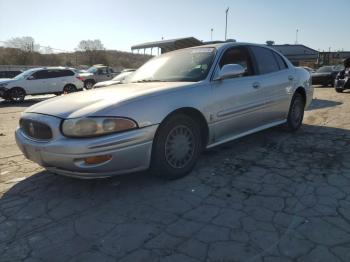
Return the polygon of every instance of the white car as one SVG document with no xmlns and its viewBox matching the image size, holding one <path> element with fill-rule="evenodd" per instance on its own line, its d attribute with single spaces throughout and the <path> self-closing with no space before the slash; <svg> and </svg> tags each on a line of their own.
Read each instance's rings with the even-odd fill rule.
<svg viewBox="0 0 350 262">
<path fill-rule="evenodd" d="M 49 67 L 45 68 L 40 68 L 30 69 L 18 75 L 12 79 L 0 80 L 0 96 L 6 100 L 11 100 L 19 102 L 23 101 L 26 95 L 53 94 L 69 93 L 82 90 L 84 86 L 84 82 L 74 70 L 75 69 L 60 67 Z"/>
<path fill-rule="evenodd" d="M 130 77 L 135 70 L 127 70 L 129 71 L 122 72 L 117 76 L 112 79 L 112 80 L 100 82 L 95 84 L 93 87 L 94 88 L 99 88 L 121 83 L 128 77 Z"/>
</svg>

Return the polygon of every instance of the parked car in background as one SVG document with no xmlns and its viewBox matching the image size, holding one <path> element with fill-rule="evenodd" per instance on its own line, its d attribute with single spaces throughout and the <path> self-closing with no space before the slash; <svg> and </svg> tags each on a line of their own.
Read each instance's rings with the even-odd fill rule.
<svg viewBox="0 0 350 262">
<path fill-rule="evenodd" d="M 79 75 L 75 73 L 73 69 L 61 67 L 49 67 L 45 68 L 40 68 L 30 69 L 18 75 L 12 79 L 0 80 L 0 97 L 9 100 L 20 102 L 24 100 L 26 95 L 51 94 L 71 93 L 83 89 L 83 81 L 79 77 Z"/>
<path fill-rule="evenodd" d="M 310 74 L 315 72 L 316 71 L 312 68 L 305 66 L 301 67 L 303 68 L 309 72 Z"/>
<path fill-rule="evenodd" d="M 107 81 L 100 82 L 96 83 L 93 87 L 95 88 L 99 88 L 108 86 L 122 83 L 127 77 L 130 77 L 135 70 L 136 69 L 128 69 L 126 70 L 124 72 L 124 70 L 118 75 L 111 80 Z"/>
<path fill-rule="evenodd" d="M 302 125 L 304 111 L 312 101 L 313 90 L 309 73 L 305 69 L 295 67 L 283 56 L 272 48 L 261 45 L 230 42 L 190 48 L 169 52 L 151 59 L 137 70 L 125 83 L 116 88 L 112 86 L 55 98 L 29 107 L 22 115 L 19 127 L 16 131 L 16 140 L 19 147 L 26 157 L 55 173 L 79 178 L 98 178 L 148 169 L 150 167 L 153 173 L 167 179 L 176 179 L 188 174 L 194 167 L 203 149 L 212 147 L 273 126 L 284 124 L 293 132 Z"/>
<path fill-rule="evenodd" d="M 91 89 L 96 83 L 113 79 L 113 78 L 119 74 L 119 72 L 115 72 L 111 67 L 99 64 L 93 66 L 88 69 L 86 73 L 80 73 L 79 76 L 83 79 L 84 83 L 84 87 L 87 89 Z"/>
<path fill-rule="evenodd" d="M 18 70 L 4 70 L 0 71 L 0 79 L 9 79 L 13 78 L 23 72 L 24 71 Z"/>
<path fill-rule="evenodd" d="M 335 83 L 335 91 L 339 93 L 341 93 L 346 89 L 350 89 L 350 68 L 347 68 L 339 72 L 336 78 Z"/>
<path fill-rule="evenodd" d="M 322 66 L 313 73 L 312 74 L 312 83 L 315 85 L 329 86 L 334 86 L 335 84 L 335 80 L 337 75 L 341 70 L 341 68 L 336 66 Z"/>
</svg>

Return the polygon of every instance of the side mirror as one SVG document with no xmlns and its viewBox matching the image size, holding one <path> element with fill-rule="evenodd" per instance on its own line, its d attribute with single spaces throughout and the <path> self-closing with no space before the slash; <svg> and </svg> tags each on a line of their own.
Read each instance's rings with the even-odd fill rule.
<svg viewBox="0 0 350 262">
<path fill-rule="evenodd" d="M 28 77 L 27 76 L 27 80 L 34 80 L 35 79 L 33 75 L 32 75 Z"/>
<path fill-rule="evenodd" d="M 237 64 L 225 64 L 221 69 L 218 76 L 215 80 L 222 80 L 226 79 L 231 78 L 242 76 L 245 72 L 245 70 L 241 65 Z"/>
</svg>

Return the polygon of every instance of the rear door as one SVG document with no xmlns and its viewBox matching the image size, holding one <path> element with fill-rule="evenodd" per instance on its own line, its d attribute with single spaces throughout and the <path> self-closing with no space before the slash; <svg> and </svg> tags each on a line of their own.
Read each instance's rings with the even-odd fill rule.
<svg viewBox="0 0 350 262">
<path fill-rule="evenodd" d="M 292 92 L 294 72 L 294 69 L 290 69 L 284 59 L 276 52 L 268 48 L 257 46 L 251 46 L 250 48 L 254 55 L 254 59 L 257 65 L 259 76 L 260 74 L 261 90 L 266 99 L 266 106 L 262 111 L 262 117 L 265 124 L 268 124 L 284 120 L 286 119 L 288 113 Z"/>
<path fill-rule="evenodd" d="M 48 72 L 48 79 L 46 89 L 48 93 L 62 92 L 63 90 L 64 85 L 62 82 L 63 78 L 62 71 L 64 70 L 58 69 L 49 69 Z"/>
<path fill-rule="evenodd" d="M 61 92 L 63 91 L 64 87 L 68 84 L 72 84 L 72 76 L 74 76 L 74 72 L 70 70 L 62 69 L 54 69 L 56 70 L 51 70 L 49 71 L 50 81 L 50 90 L 52 93 Z"/>
<path fill-rule="evenodd" d="M 225 51 L 220 61 L 216 67 L 213 79 L 215 79 L 221 68 L 226 64 L 238 64 L 245 68 L 246 70 L 245 74 L 238 77 L 222 80 L 212 81 L 213 94 L 215 113 L 214 120 L 215 130 L 215 141 L 217 142 L 229 140 L 233 137 L 258 127 L 263 124 L 261 111 L 265 104 L 265 97 L 261 88 L 260 77 L 256 74 L 256 70 L 252 61 L 249 49 L 245 46 L 236 46 Z"/>
</svg>

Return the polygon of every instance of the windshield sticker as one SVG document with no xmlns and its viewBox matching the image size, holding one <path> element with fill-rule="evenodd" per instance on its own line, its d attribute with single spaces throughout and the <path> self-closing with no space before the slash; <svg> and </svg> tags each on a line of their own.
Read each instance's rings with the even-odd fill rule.
<svg viewBox="0 0 350 262">
<path fill-rule="evenodd" d="M 193 54 L 196 53 L 209 53 L 213 51 L 215 49 L 213 48 L 195 48 L 197 49 L 193 49 L 191 53 Z"/>
</svg>

